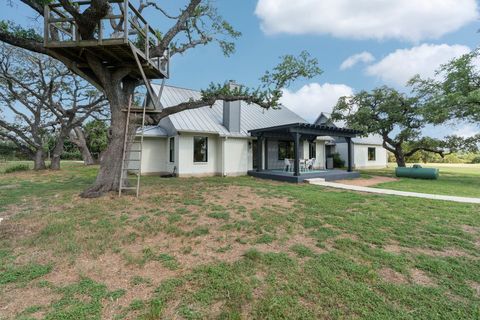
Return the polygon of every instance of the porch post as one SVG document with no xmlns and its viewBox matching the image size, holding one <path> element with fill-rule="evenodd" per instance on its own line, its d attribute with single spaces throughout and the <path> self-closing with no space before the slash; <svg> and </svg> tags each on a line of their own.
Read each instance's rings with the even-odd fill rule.
<svg viewBox="0 0 480 320">
<path fill-rule="evenodd" d="M 351 137 L 346 137 L 347 147 L 348 166 L 347 170 L 348 172 L 352 172 L 352 146 Z"/>
<path fill-rule="evenodd" d="M 264 137 L 262 136 L 258 136 L 257 139 L 257 153 L 256 151 L 257 172 L 258 172 L 262 171 L 263 167 L 263 156 L 262 158 L 263 152 L 262 152 Z"/>
<path fill-rule="evenodd" d="M 300 154 L 300 133 L 296 132 L 294 134 L 293 132 L 294 140 L 294 158 L 295 156 L 294 163 L 294 176 L 299 176 L 300 174 L 300 158 L 299 160 Z"/>
<path fill-rule="evenodd" d="M 265 167 L 264 165 L 265 170 L 268 170 L 268 138 L 265 138 L 264 141 L 264 148 L 265 148 L 264 153 L 265 163 Z"/>
</svg>

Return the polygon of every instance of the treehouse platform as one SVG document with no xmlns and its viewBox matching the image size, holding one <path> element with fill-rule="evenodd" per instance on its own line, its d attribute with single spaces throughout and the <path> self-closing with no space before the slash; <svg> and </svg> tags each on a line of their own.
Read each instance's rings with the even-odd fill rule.
<svg viewBox="0 0 480 320">
<path fill-rule="evenodd" d="M 166 50 L 161 57 L 150 57 L 150 50 L 158 46 L 158 39 L 156 31 L 150 26 L 138 10 L 127 0 L 110 0 L 111 12 L 100 21 L 90 39 L 82 39 L 75 19 L 58 3 L 52 3 L 45 6 L 44 44 L 47 49 L 52 51 L 75 62 L 78 68 L 88 76 L 95 80 L 95 75 L 87 62 L 86 55 L 88 53 L 98 58 L 106 67 L 111 68 L 131 67 L 130 76 L 140 79 L 164 79 L 169 77 L 169 54 Z M 90 6 L 91 0 L 73 2 L 74 6 L 81 12 Z"/>
</svg>

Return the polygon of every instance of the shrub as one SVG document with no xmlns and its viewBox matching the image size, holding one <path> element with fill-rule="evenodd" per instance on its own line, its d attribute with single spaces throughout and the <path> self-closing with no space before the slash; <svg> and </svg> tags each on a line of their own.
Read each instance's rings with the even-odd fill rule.
<svg viewBox="0 0 480 320">
<path fill-rule="evenodd" d="M 338 153 L 334 153 L 333 156 L 333 161 L 334 167 L 339 168 L 341 168 L 345 166 L 345 161 L 341 159 L 340 154 Z"/>
<path fill-rule="evenodd" d="M 474 158 L 471 160 L 472 165 L 473 164 L 480 164 L 480 156 L 478 156 Z"/>
<path fill-rule="evenodd" d="M 11 173 L 21 171 L 28 171 L 30 168 L 28 164 L 18 164 L 13 166 L 12 166 L 5 169 L 5 173 Z"/>
</svg>

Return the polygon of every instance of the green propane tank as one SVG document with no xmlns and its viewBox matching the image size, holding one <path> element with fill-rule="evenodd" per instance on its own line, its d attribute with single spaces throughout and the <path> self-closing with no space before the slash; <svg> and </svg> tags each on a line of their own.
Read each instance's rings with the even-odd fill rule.
<svg viewBox="0 0 480 320">
<path fill-rule="evenodd" d="M 395 171 L 397 177 L 404 177 L 422 179 L 438 179 L 439 174 L 439 170 L 436 168 L 423 168 L 419 165 L 415 165 L 412 167 L 397 167 Z"/>
</svg>

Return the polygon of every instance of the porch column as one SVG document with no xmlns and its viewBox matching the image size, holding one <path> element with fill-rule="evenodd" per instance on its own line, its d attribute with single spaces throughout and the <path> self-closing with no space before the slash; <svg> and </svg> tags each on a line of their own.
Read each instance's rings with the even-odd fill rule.
<svg viewBox="0 0 480 320">
<path fill-rule="evenodd" d="M 301 135 L 297 132 L 295 132 L 294 134 L 293 132 L 294 142 L 294 158 L 295 156 L 294 163 L 294 176 L 299 176 L 300 174 L 300 146 L 301 148 L 300 139 Z"/>
<path fill-rule="evenodd" d="M 264 166 L 265 170 L 268 170 L 268 138 L 265 138 L 264 141 L 264 154 L 265 164 Z"/>
<path fill-rule="evenodd" d="M 263 146 L 264 138 L 263 136 L 258 136 L 257 139 L 257 153 L 256 151 L 257 172 L 258 172 L 262 171 L 263 167 L 263 154 L 262 150 Z"/>
<path fill-rule="evenodd" d="M 351 137 L 347 137 L 346 139 L 347 145 L 347 162 L 348 160 L 347 170 L 348 172 L 352 172 L 353 161 L 352 160 L 352 146 Z"/>
</svg>

